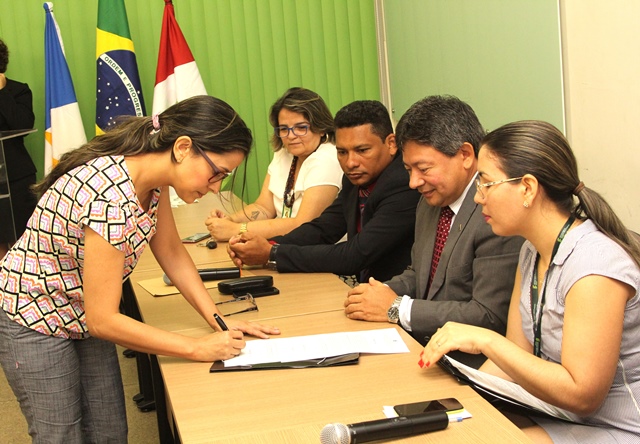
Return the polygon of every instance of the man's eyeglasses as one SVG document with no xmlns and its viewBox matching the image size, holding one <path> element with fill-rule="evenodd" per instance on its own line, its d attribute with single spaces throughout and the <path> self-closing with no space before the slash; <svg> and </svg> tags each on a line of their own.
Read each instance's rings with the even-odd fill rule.
<svg viewBox="0 0 640 444">
<path fill-rule="evenodd" d="M 308 133 L 310 126 L 309 124 L 297 124 L 292 127 L 282 126 L 275 127 L 274 130 L 275 135 L 281 138 L 286 138 L 289 134 L 289 132 L 293 132 L 294 135 L 300 137 L 304 136 Z"/>
<path fill-rule="evenodd" d="M 253 297 L 250 293 L 245 294 L 247 295 L 240 296 L 230 300 L 226 301 L 218 302 L 215 304 L 224 316 L 229 316 L 242 313 L 254 311 L 258 311 L 258 307 Z"/>
<path fill-rule="evenodd" d="M 223 171 L 218 168 L 210 159 L 201 148 L 194 144 L 193 145 L 196 149 L 202 156 L 212 168 L 214 175 L 209 178 L 208 182 L 211 184 L 218 182 L 228 177 L 232 172 Z"/>
<path fill-rule="evenodd" d="M 508 182 L 519 180 L 520 180 L 524 177 L 522 176 L 520 177 L 510 178 L 497 181 L 489 182 L 484 184 L 480 182 L 480 178 L 476 178 L 475 181 L 476 186 L 478 194 L 480 195 L 480 197 L 484 199 L 486 197 L 484 192 L 483 189 L 486 188 L 503 183 Z"/>
</svg>

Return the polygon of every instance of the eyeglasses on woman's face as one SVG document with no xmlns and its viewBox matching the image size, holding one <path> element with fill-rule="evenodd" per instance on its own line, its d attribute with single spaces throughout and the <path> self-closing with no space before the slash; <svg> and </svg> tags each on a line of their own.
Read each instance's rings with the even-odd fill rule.
<svg viewBox="0 0 640 444">
<path fill-rule="evenodd" d="M 281 138 L 289 137 L 288 136 L 291 131 L 295 136 L 301 137 L 307 135 L 310 128 L 310 124 L 297 124 L 291 127 L 283 126 L 274 127 L 274 131 L 275 135 Z"/>
<path fill-rule="evenodd" d="M 193 145 L 196 149 L 207 162 L 213 170 L 213 175 L 209 178 L 208 182 L 211 184 L 218 182 L 228 177 L 232 172 L 222 170 L 217 167 L 205 153 L 201 148 L 194 144 Z"/>
<path fill-rule="evenodd" d="M 520 180 L 524 177 L 522 175 L 521 177 L 509 178 L 501 180 L 490 182 L 485 183 L 481 183 L 479 177 L 475 179 L 476 188 L 478 193 L 483 200 L 486 196 L 484 189 L 493 186 L 512 181 Z"/>
</svg>

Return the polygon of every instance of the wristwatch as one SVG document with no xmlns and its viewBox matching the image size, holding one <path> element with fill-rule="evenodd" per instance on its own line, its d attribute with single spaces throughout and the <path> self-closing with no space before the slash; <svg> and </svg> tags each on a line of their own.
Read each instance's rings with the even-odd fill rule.
<svg viewBox="0 0 640 444">
<path fill-rule="evenodd" d="M 388 320 L 391 323 L 398 324 L 399 320 L 399 308 L 403 297 L 398 295 L 390 307 L 387 312 Z"/>
<path fill-rule="evenodd" d="M 269 256 L 268 262 L 266 264 L 266 268 L 270 270 L 277 271 L 276 255 L 279 244 L 275 243 L 276 244 L 273 244 L 270 251 Z"/>
</svg>

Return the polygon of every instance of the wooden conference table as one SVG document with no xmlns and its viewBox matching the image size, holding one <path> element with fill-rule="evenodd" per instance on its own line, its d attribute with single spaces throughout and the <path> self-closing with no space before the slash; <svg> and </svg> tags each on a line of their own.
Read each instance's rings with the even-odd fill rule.
<svg viewBox="0 0 640 444">
<path fill-rule="evenodd" d="M 411 353 L 397 354 L 363 354 L 358 365 L 309 369 L 289 369 L 209 373 L 210 363 L 199 363 L 176 358 L 159 356 L 157 360 L 164 384 L 169 415 L 174 426 L 175 441 L 185 443 L 318 443 L 322 428 L 329 423 L 347 424 L 384 418 L 382 406 L 455 396 L 474 417 L 459 423 L 453 423 L 445 430 L 387 442 L 444 443 L 531 443 L 529 439 L 498 411 L 469 387 L 461 384 L 437 366 L 429 370 L 420 369 L 417 363 L 422 347 L 402 329 L 396 326 Z M 392 324 L 355 321 L 345 318 L 342 306 L 348 287 L 333 274 L 280 274 L 273 272 L 274 285 L 280 289 L 280 295 L 257 298 L 258 310 L 233 316 L 239 319 L 261 322 L 279 327 L 283 337 L 389 328 Z M 162 272 L 146 252 L 131 279 L 141 317 L 147 324 L 193 337 L 205 335 L 211 331 L 204 321 L 180 295 L 155 297 L 138 285 L 139 281 L 161 276 Z M 203 218 L 219 202 L 210 194 L 199 203 L 173 209 L 181 236 L 203 230 Z M 222 242 L 216 250 L 193 246 L 187 247 L 199 268 L 232 266 L 226 254 L 226 244 Z M 209 291 L 215 301 L 229 299 L 213 289 Z M 246 274 L 273 273 L 262 269 L 251 269 Z"/>
</svg>

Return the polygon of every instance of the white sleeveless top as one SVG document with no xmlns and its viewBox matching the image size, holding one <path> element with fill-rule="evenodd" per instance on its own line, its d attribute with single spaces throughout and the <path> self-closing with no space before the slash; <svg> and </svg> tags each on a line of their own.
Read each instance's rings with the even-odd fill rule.
<svg viewBox="0 0 640 444">
<path fill-rule="evenodd" d="M 331 143 L 322 144 L 310 155 L 303 162 L 294 185 L 295 200 L 289 217 L 296 217 L 305 191 L 313 186 L 330 185 L 337 187 L 339 192 L 341 187 L 343 172 L 337 159 L 336 147 Z M 268 168 L 270 178 L 269 189 L 273 195 L 273 200 L 277 218 L 283 217 L 284 209 L 284 193 L 293 157 L 286 149 L 283 148 L 276 152 Z"/>
</svg>

